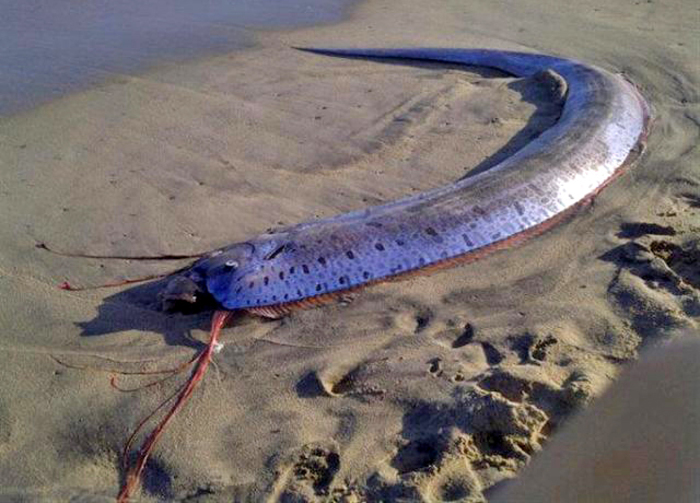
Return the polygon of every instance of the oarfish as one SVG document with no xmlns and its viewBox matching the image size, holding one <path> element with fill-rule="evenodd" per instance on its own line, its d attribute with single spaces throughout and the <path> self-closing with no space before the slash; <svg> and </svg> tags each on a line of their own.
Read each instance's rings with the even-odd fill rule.
<svg viewBox="0 0 700 503">
<path fill-rule="evenodd" d="M 356 288 L 397 277 L 479 258 L 491 251 L 520 242 L 553 226 L 574 208 L 589 200 L 636 158 L 644 146 L 649 124 L 649 107 L 637 88 L 622 76 L 573 60 L 538 54 L 475 49 L 324 49 L 311 52 L 347 57 L 400 58 L 446 62 L 495 68 L 518 77 L 543 76 L 559 86 L 563 97 L 563 109 L 557 123 L 514 154 L 488 170 L 453 183 L 392 202 L 263 234 L 206 254 L 171 280 L 164 292 L 164 299 L 193 302 L 210 295 L 223 311 L 245 310 L 268 317 L 279 317 L 294 309 L 324 302 Z"/>
</svg>

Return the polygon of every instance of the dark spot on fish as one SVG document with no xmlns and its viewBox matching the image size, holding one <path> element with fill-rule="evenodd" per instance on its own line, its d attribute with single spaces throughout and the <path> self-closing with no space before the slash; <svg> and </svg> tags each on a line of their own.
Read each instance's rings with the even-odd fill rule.
<svg viewBox="0 0 700 503">
<path fill-rule="evenodd" d="M 437 232 L 434 228 L 430 227 L 429 227 L 425 229 L 425 231 L 426 233 L 431 236 L 437 236 L 438 234 Z"/>
<path fill-rule="evenodd" d="M 398 246 L 403 246 L 405 245 L 405 241 L 401 240 L 402 239 L 398 239 L 397 238 L 396 243 Z"/>
<path fill-rule="evenodd" d="M 366 225 L 372 227 L 376 228 L 380 228 L 384 225 L 378 222 L 367 222 Z"/>
<path fill-rule="evenodd" d="M 284 299 L 287 300 L 289 296 L 289 294 L 284 294 Z"/>
<path fill-rule="evenodd" d="M 385 249 L 382 243 L 376 243 L 375 246 L 376 249 L 380 251 L 384 251 Z"/>
<path fill-rule="evenodd" d="M 277 296 L 275 295 L 273 295 L 272 298 L 273 301 L 276 301 L 277 300 Z"/>
<path fill-rule="evenodd" d="M 466 245 L 470 247 L 474 247 L 474 243 L 471 240 L 467 234 L 462 234 L 463 239 Z"/>
<path fill-rule="evenodd" d="M 308 267 L 305 263 L 304 265 L 302 265 L 303 272 L 306 274 L 310 274 L 308 273 L 310 272 Z"/>
<path fill-rule="evenodd" d="M 284 272 L 281 271 L 279 274 L 280 281 L 281 280 L 285 279 L 284 278 Z"/>
<path fill-rule="evenodd" d="M 492 239 L 495 240 L 499 239 L 501 236 L 501 232 L 497 232 L 492 235 Z"/>
<path fill-rule="evenodd" d="M 237 294 L 241 292 L 242 291 L 242 287 L 238 287 L 235 292 Z"/>
<path fill-rule="evenodd" d="M 289 274 L 294 274 L 295 272 L 295 267 L 291 267 L 289 270 Z"/>
<path fill-rule="evenodd" d="M 368 271 L 364 271 L 363 274 L 363 278 L 365 279 L 369 279 L 371 275 Z"/>
<path fill-rule="evenodd" d="M 536 194 L 540 195 L 544 194 L 544 191 L 534 183 L 532 183 L 528 185 L 529 188 L 533 190 Z"/>
<path fill-rule="evenodd" d="M 318 291 L 316 292 L 321 291 L 322 287 L 321 284 L 317 284 L 316 287 L 316 291 Z"/>
<path fill-rule="evenodd" d="M 266 287 L 269 283 L 269 277 L 264 277 L 264 284 Z"/>
<path fill-rule="evenodd" d="M 349 250 L 346 252 L 346 256 L 351 260 L 355 258 L 355 256 L 353 252 Z"/>
<path fill-rule="evenodd" d="M 249 288 L 252 289 L 254 286 L 254 282 L 250 282 L 249 284 Z"/>
<path fill-rule="evenodd" d="M 426 262 L 425 258 L 421 257 L 419 257 L 419 266 L 422 266 L 426 264 Z"/>
<path fill-rule="evenodd" d="M 478 215 L 483 216 L 486 212 L 485 210 L 477 205 L 475 205 L 472 209 L 473 212 Z"/>
<path fill-rule="evenodd" d="M 517 201 L 515 201 L 514 204 L 514 206 L 517 212 L 520 216 L 524 215 L 525 211 L 525 210 L 521 203 Z"/>
<path fill-rule="evenodd" d="M 341 276 L 338 279 L 339 283 L 341 284 L 345 284 L 345 277 Z"/>
<path fill-rule="evenodd" d="M 300 289 L 298 289 L 296 290 L 297 296 L 301 297 L 302 295 L 302 293 Z"/>
<path fill-rule="evenodd" d="M 326 259 L 324 257 L 320 257 L 319 256 L 318 261 L 320 264 L 325 266 L 326 264 Z"/>
</svg>

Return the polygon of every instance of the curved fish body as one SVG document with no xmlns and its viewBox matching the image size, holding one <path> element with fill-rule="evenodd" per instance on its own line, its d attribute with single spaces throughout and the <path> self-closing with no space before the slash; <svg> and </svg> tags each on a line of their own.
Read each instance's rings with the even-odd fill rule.
<svg viewBox="0 0 700 503">
<path fill-rule="evenodd" d="M 648 106 L 635 87 L 620 76 L 579 62 L 545 55 L 486 50 L 433 49 L 372 49 L 364 50 L 311 50 L 324 54 L 353 57 L 419 59 L 491 67 L 523 78 L 544 72 L 566 84 L 563 110 L 557 123 L 519 151 L 487 171 L 435 189 L 394 202 L 290 227 L 208 253 L 184 272 L 180 279 L 211 295 L 226 310 L 245 309 L 265 316 L 278 317 L 297 307 L 317 303 L 348 290 L 423 269 L 478 258 L 488 251 L 514 244 L 551 226 L 570 210 L 590 198 L 634 159 L 645 141 L 649 119 Z"/>
</svg>

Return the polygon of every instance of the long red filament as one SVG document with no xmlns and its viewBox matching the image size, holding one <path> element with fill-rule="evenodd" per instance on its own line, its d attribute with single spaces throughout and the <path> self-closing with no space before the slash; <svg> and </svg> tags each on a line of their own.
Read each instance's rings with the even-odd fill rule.
<svg viewBox="0 0 700 503">
<path fill-rule="evenodd" d="M 58 289 L 69 291 L 83 291 L 100 289 L 105 288 L 111 288 L 158 279 L 159 279 L 176 273 L 183 269 L 159 274 L 149 275 L 137 278 L 129 278 L 112 282 L 97 285 L 79 286 L 74 286 L 66 280 L 58 285 Z"/>
<path fill-rule="evenodd" d="M 215 311 L 212 321 L 209 344 L 200 354 L 196 362 L 196 367 L 185 385 L 175 394 L 163 401 L 160 406 L 140 423 L 127 441 L 123 455 L 125 469 L 128 465 L 128 453 L 136 435 L 150 418 L 168 402 L 177 395 L 176 401 L 164 417 L 156 426 L 144 441 L 141 447 L 135 464 L 126 470 L 125 480 L 117 498 L 118 503 L 127 503 L 131 495 L 140 482 L 140 478 L 149 457 L 154 447 L 170 420 L 184 405 L 204 375 L 209 364 L 221 330 L 233 313 L 230 311 Z"/>
<path fill-rule="evenodd" d="M 35 247 L 56 255 L 68 257 L 78 258 L 126 260 L 147 261 L 156 261 L 160 260 L 165 261 L 198 258 L 209 252 L 194 253 L 192 254 L 170 254 L 148 255 L 104 255 L 96 254 L 76 253 L 57 250 L 42 242 L 35 243 Z"/>
<path fill-rule="evenodd" d="M 84 365 L 69 363 L 51 354 L 51 358 L 59 364 L 67 368 L 82 370 L 91 370 L 110 374 L 129 375 L 151 375 L 174 374 L 182 372 L 199 358 L 199 355 L 195 355 L 191 359 L 184 362 L 175 367 L 167 369 L 149 370 L 137 370 L 133 371 L 99 367 L 94 365 Z M 101 357 L 98 355 L 89 355 L 92 357 L 118 363 L 130 363 L 128 364 L 138 363 L 142 364 L 153 360 L 135 361 L 125 362 L 109 358 Z"/>
</svg>

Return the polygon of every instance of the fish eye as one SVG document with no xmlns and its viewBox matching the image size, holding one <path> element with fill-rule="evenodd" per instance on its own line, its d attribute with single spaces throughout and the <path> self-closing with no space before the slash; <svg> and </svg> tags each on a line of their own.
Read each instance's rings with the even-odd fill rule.
<svg viewBox="0 0 700 503">
<path fill-rule="evenodd" d="M 237 261 L 233 260 L 229 260 L 225 262 L 225 267 L 228 269 L 234 269 L 238 267 L 239 265 L 239 263 Z"/>
</svg>

